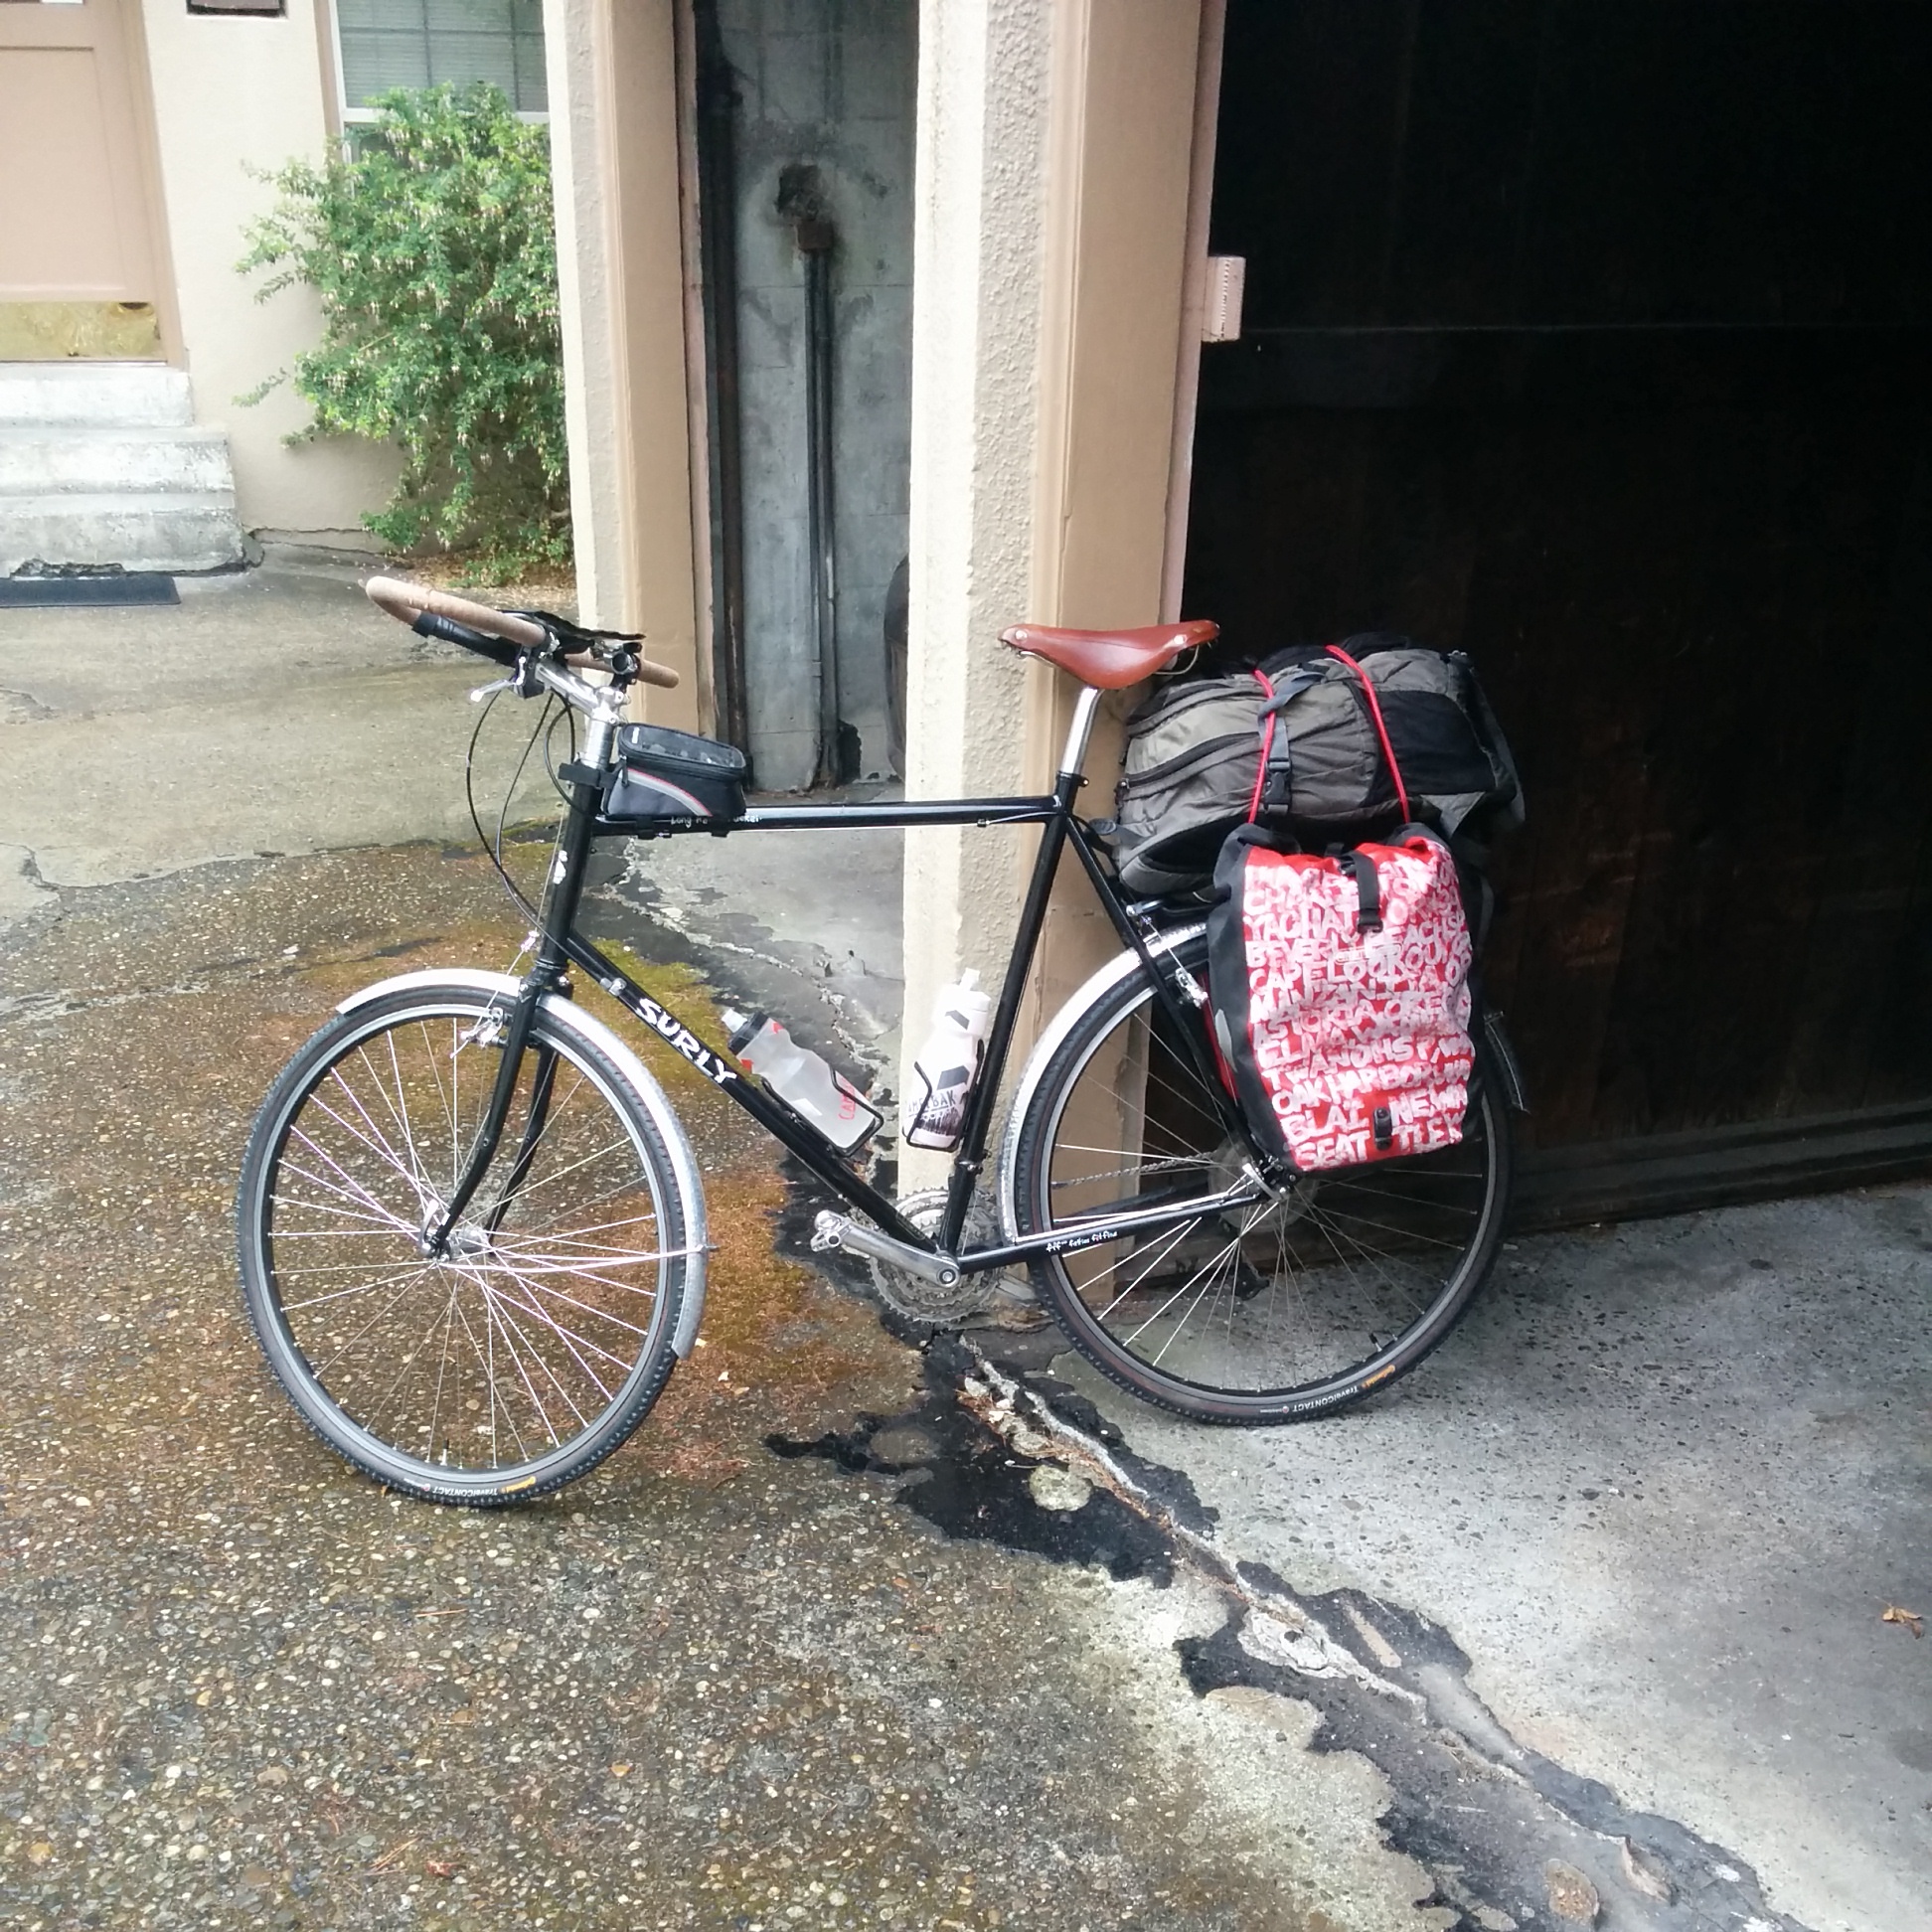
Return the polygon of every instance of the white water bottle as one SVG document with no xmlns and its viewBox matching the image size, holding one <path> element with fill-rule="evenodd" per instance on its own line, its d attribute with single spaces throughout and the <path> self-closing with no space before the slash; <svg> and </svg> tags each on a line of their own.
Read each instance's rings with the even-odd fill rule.
<svg viewBox="0 0 1932 1932">
<path fill-rule="evenodd" d="M 941 1151 L 956 1149 L 963 1131 L 968 1098 L 979 1073 L 993 1005 L 988 994 L 977 987 L 978 972 L 967 968 L 958 981 L 941 989 L 935 1001 L 931 1031 L 915 1059 L 901 1107 L 901 1133 L 907 1145 Z"/>
<path fill-rule="evenodd" d="M 815 1125 L 841 1152 L 851 1152 L 883 1124 L 883 1117 L 819 1055 L 793 1042 L 783 1025 L 763 1014 L 744 1015 L 725 1008 L 720 1017 L 730 1032 L 730 1049 L 780 1098 Z"/>
</svg>

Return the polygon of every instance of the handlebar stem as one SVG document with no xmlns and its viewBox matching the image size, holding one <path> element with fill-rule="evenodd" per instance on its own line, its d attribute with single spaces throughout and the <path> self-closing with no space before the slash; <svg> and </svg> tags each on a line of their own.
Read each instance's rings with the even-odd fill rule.
<svg viewBox="0 0 1932 1932">
<path fill-rule="evenodd" d="M 557 666 L 543 658 L 528 655 L 524 661 L 530 677 L 590 720 L 594 733 L 597 727 L 614 728 L 623 717 L 624 693 L 615 686 L 596 686 L 574 673 Z"/>
</svg>

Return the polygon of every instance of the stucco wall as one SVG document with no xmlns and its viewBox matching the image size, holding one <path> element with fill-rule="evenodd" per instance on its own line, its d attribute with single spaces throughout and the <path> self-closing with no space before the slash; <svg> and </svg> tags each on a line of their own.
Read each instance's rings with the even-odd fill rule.
<svg viewBox="0 0 1932 1932">
<path fill-rule="evenodd" d="M 1022 661 L 996 642 L 998 630 L 1030 615 L 1037 536 L 1034 508 L 1039 451 L 1038 363 L 1044 316 L 1045 169 L 1053 45 L 1052 11 L 1034 0 L 998 0 L 972 7 L 927 3 L 921 14 L 914 271 L 906 795 L 912 798 L 1014 793 L 1025 789 L 1028 674 Z M 907 1050 L 917 1049 L 936 988 L 968 964 L 998 987 L 1010 950 L 1023 840 L 1016 834 L 971 828 L 908 832 L 903 885 Z M 901 1149 L 900 1189 L 933 1185 L 944 1175 L 945 1157 Z"/>
<path fill-rule="evenodd" d="M 653 721 L 688 729 L 704 728 L 704 682 L 698 660 L 699 561 L 695 554 L 678 121 L 679 70 L 673 0 L 545 0 L 546 37 L 572 504 L 580 608 L 587 622 L 642 631 L 652 659 L 679 671 L 676 691 L 637 687 L 632 703 Z"/>
<path fill-rule="evenodd" d="M 347 535 L 365 544 L 358 517 L 387 499 L 397 464 L 390 451 L 359 439 L 332 438 L 290 447 L 281 438 L 308 421 L 308 408 L 286 385 L 252 407 L 237 402 L 317 339 L 321 320 L 312 292 L 293 288 L 257 305 L 253 280 L 236 273 L 248 223 L 272 204 L 274 192 L 251 172 L 277 169 L 292 157 L 320 161 L 328 138 L 321 48 L 311 0 L 289 0 L 285 18 L 190 15 L 182 0 L 144 0 L 142 11 L 173 277 L 198 422 L 226 429 L 234 459 L 240 519 L 247 530 Z"/>
<path fill-rule="evenodd" d="M 1088 628 L 1159 620 L 1175 414 L 1201 0 L 928 1 L 922 12 L 915 249 L 907 795 L 916 797 L 1044 790 L 1058 760 L 1073 685 L 1042 664 L 1025 665 L 997 642 L 1000 629 L 1024 618 Z M 967 964 L 995 983 L 1005 963 L 1035 837 L 971 831 L 907 834 L 904 911 L 908 1048 L 916 1048 L 935 988 Z M 1063 866 L 1020 1044 L 1116 942 L 1082 878 Z M 1118 768 L 1117 699 L 1087 757 L 1086 813 L 1105 816 Z M 900 1187 L 934 1185 L 944 1159 L 903 1149 Z"/>
</svg>

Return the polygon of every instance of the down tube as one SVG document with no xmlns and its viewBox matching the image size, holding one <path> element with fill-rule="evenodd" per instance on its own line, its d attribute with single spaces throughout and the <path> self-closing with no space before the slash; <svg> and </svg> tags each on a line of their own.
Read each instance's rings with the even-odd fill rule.
<svg viewBox="0 0 1932 1932">
<path fill-rule="evenodd" d="M 895 1205 L 859 1176 L 817 1129 L 755 1083 L 744 1078 L 724 1054 L 707 1045 L 691 1027 L 654 1000 L 598 948 L 574 932 L 564 941 L 568 956 L 641 1023 L 688 1059 L 791 1153 L 836 1196 L 864 1212 L 892 1237 L 929 1250 L 933 1242 L 903 1217 Z"/>
</svg>

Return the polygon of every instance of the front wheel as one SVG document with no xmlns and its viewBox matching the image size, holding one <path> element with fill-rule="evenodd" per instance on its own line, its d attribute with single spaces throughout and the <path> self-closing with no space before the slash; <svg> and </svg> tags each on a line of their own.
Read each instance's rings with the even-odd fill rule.
<svg viewBox="0 0 1932 1932">
<path fill-rule="evenodd" d="M 1143 1398 L 1208 1422 L 1259 1425 L 1313 1417 L 1346 1406 L 1408 1371 L 1446 1337 L 1493 1266 L 1513 1178 L 1509 1113 L 1496 1056 L 1479 1033 L 1464 1138 L 1452 1149 L 1304 1176 L 1280 1190 L 1150 1232 L 1054 1254 L 1035 1263 L 1036 1284 L 1075 1347 L 1109 1376 Z M 1021 1236 L 1050 1231 L 1098 1211 L 1225 1195 L 1241 1184 L 1246 1150 L 1223 1130 L 1218 1107 L 1141 966 L 1103 986 L 1071 1023 L 1022 1106 L 1009 1162 L 1014 1225 Z M 1175 942 L 1175 957 L 1201 983 L 1207 980 L 1207 937 L 1199 932 Z"/>
<path fill-rule="evenodd" d="M 623 1072 L 590 1039 L 539 1012 L 496 1159 L 438 1255 L 426 1241 L 464 1170 L 498 1074 L 511 1002 L 504 994 L 436 984 L 382 995 L 339 1016 L 310 1040 L 272 1086 L 250 1135 L 237 1208 L 244 1306 L 271 1367 L 305 1421 L 344 1458 L 386 1485 L 426 1501 L 487 1507 L 530 1499 L 576 1479 L 622 1444 L 656 1399 L 675 1365 L 673 1339 L 692 1263 L 687 1207 L 661 1130 Z"/>
</svg>

